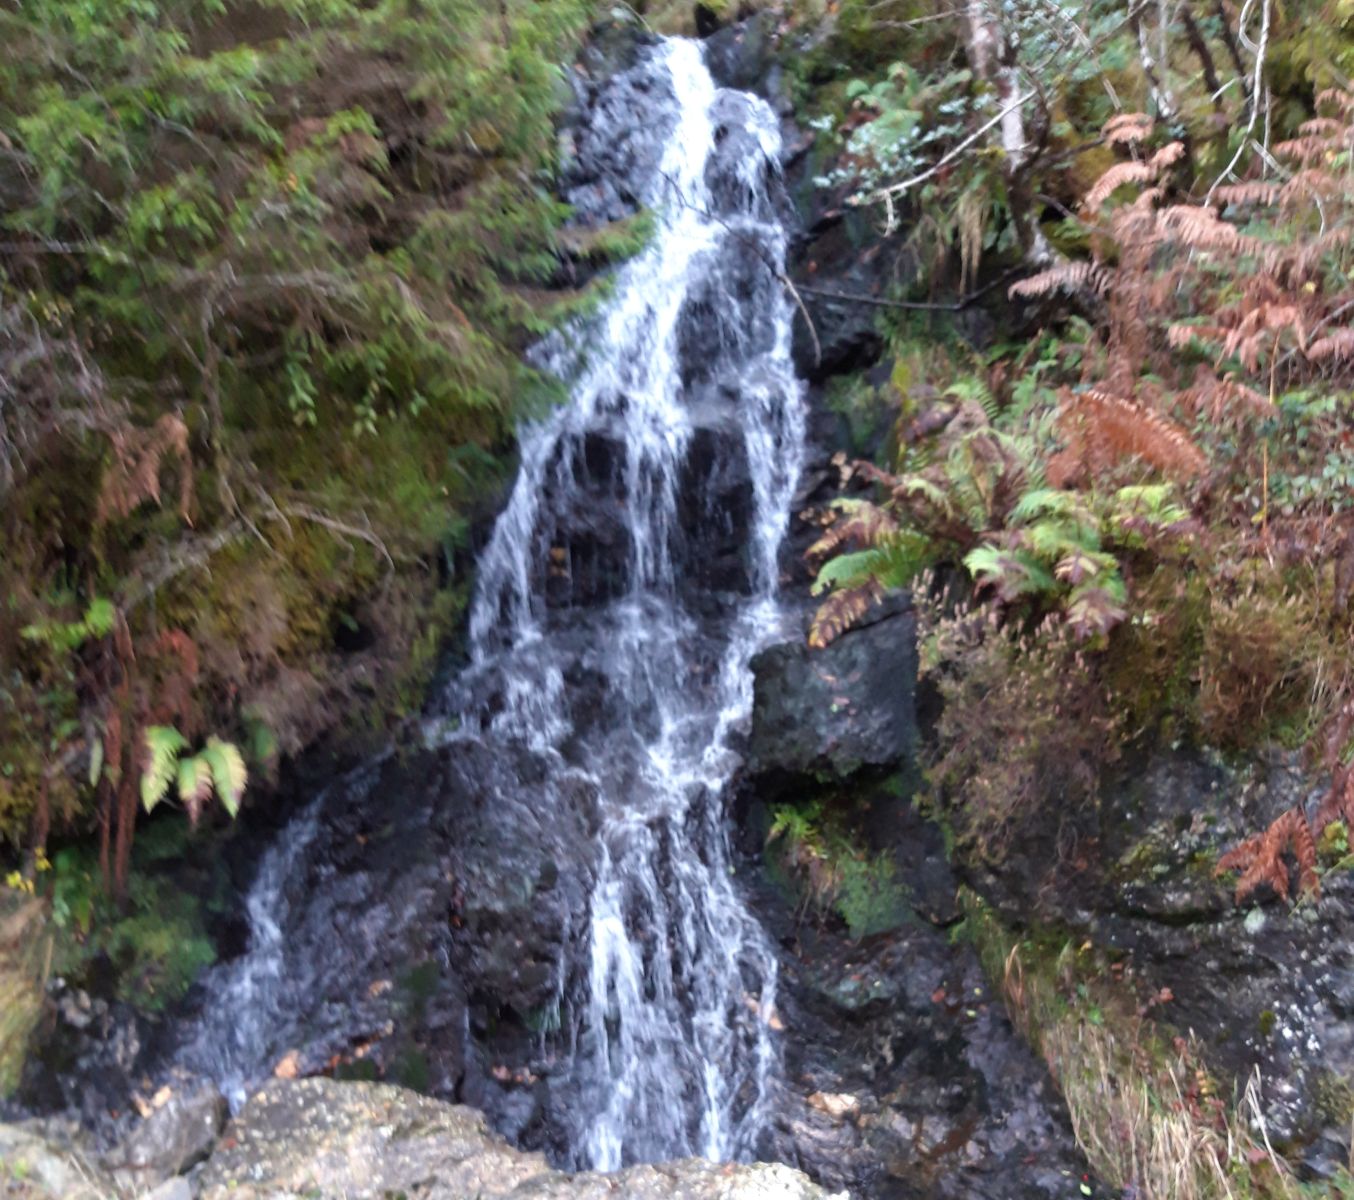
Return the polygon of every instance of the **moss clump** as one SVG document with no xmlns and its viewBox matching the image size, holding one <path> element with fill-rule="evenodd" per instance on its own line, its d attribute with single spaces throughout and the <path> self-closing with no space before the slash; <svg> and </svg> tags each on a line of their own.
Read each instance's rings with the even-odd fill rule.
<svg viewBox="0 0 1354 1200">
<path fill-rule="evenodd" d="M 778 806 L 773 812 L 768 838 L 772 864 L 782 872 L 782 882 L 798 896 L 798 906 L 816 910 L 820 916 L 832 913 L 845 922 L 850 938 L 857 940 L 894 928 L 912 918 L 908 887 L 899 877 L 896 865 L 886 852 L 872 852 L 840 816 L 816 801 Z"/>
<path fill-rule="evenodd" d="M 66 848 L 54 855 L 49 885 L 56 933 L 53 968 L 80 986 L 90 985 L 105 967 L 111 969 L 115 997 L 148 1012 L 160 1012 L 181 998 L 201 970 L 216 960 L 216 950 L 207 928 L 210 915 L 225 908 L 227 881 L 216 857 L 209 852 L 205 839 L 193 838 L 184 822 L 161 819 L 145 830 L 136 847 L 133 871 L 125 899 L 120 905 L 103 893 L 95 852 L 83 847 Z"/>
</svg>

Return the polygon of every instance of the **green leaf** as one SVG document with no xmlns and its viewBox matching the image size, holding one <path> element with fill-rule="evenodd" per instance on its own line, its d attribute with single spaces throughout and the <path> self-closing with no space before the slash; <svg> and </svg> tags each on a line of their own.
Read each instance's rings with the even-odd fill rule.
<svg viewBox="0 0 1354 1200">
<path fill-rule="evenodd" d="M 148 813 L 164 799 L 175 770 L 175 765 L 179 755 L 189 744 L 176 728 L 165 726 L 148 726 L 144 733 L 145 746 L 149 756 L 149 761 L 141 776 L 140 790 L 143 806 Z"/>
<path fill-rule="evenodd" d="M 86 634 L 90 637 L 102 637 L 111 632 L 116 618 L 116 610 L 112 602 L 104 598 L 94 598 L 86 610 L 83 623 Z"/>
<path fill-rule="evenodd" d="M 196 813 L 204 802 L 210 797 L 213 786 L 212 772 L 204 754 L 179 759 L 178 768 L 177 788 L 180 798 L 192 813 Z"/>
<path fill-rule="evenodd" d="M 212 778 L 218 798 L 233 818 L 237 815 L 248 778 L 248 772 L 242 755 L 236 746 L 212 735 L 208 740 L 202 756 L 210 767 Z"/>
</svg>

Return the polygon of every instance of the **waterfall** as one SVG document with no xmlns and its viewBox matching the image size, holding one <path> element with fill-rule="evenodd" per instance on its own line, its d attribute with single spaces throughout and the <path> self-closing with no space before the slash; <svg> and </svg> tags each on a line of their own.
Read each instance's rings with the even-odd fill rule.
<svg viewBox="0 0 1354 1200">
<path fill-rule="evenodd" d="M 752 702 L 750 659 L 777 629 L 777 563 L 802 450 L 802 394 L 791 363 L 792 311 L 781 284 L 787 237 L 778 213 L 780 135 L 773 111 L 753 96 L 716 87 L 698 43 L 673 38 L 646 48 L 629 75 L 645 111 L 598 105 L 591 134 L 604 144 L 623 145 L 638 121 L 656 131 L 658 152 L 635 157 L 624 189 L 656 218 L 649 247 L 618 271 L 601 310 L 549 338 L 533 353 L 569 387 L 569 401 L 520 433 L 521 465 L 514 489 L 483 555 L 470 622 L 471 665 L 448 688 L 425 728 L 430 745 L 487 747 L 498 762 L 540 761 L 539 778 L 577 780 L 595 800 L 596 858 L 580 928 L 557 967 L 564 1061 L 552 1085 L 568 1095 L 570 1162 L 601 1169 L 695 1154 L 723 1160 L 752 1154 L 776 1068 L 776 957 L 735 886 L 723 804 Z M 283 879 L 316 835 L 309 812 L 264 865 L 249 904 L 253 940 L 249 952 L 218 979 L 193 1059 L 236 1088 L 286 1042 L 238 1028 L 244 1004 L 283 1024 L 281 995 L 305 996 L 306 969 L 284 962 L 282 927 L 290 915 Z M 545 821 L 567 790 L 520 779 L 501 785 L 529 798 Z M 313 941 L 343 921 L 322 907 Z"/>
<path fill-rule="evenodd" d="M 643 196 L 659 218 L 651 247 L 620 272 L 613 299 L 599 321 L 566 332 L 550 349 L 549 364 L 563 372 L 581 357 L 569 404 L 523 435 L 521 474 L 485 555 L 470 629 L 475 663 L 531 682 L 476 732 L 567 742 L 572 735 L 560 684 L 572 647 L 556 648 L 551 631 L 577 617 L 550 611 L 539 574 L 555 540 L 568 541 L 544 506 L 570 511 L 589 437 L 602 433 L 619 444 L 626 551 L 620 592 L 590 629 L 606 650 L 604 668 L 624 719 L 570 757 L 596 779 L 603 802 L 601 867 L 592 896 L 588 991 L 574 1067 L 589 1114 L 584 1158 L 596 1169 L 696 1152 L 718 1160 L 746 1152 L 760 1120 L 773 1049 L 776 959 L 734 889 L 720 800 L 735 761 L 727 737 L 751 710 L 749 660 L 774 623 L 777 558 L 797 473 L 802 415 L 790 354 L 791 310 L 776 277 L 783 267 L 786 240 L 771 195 L 780 147 L 776 118 L 762 101 L 717 91 L 695 42 L 673 39 L 655 52 L 671 79 L 675 117 L 658 167 Z M 714 654 L 683 601 L 678 497 L 697 422 L 715 398 L 738 430 L 751 484 L 747 586 Z M 700 322 L 704 361 L 692 362 L 683 322 Z M 717 135 L 735 145 L 735 154 L 715 158 Z"/>
</svg>

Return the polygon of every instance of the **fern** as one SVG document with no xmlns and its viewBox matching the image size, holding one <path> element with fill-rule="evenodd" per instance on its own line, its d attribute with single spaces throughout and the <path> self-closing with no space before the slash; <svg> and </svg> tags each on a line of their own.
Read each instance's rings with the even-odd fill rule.
<svg viewBox="0 0 1354 1200">
<path fill-rule="evenodd" d="M 202 755 L 209 767 L 214 788 L 221 803 L 232 817 L 237 816 L 248 777 L 246 768 L 242 755 L 237 747 L 212 735 L 208 740 Z"/>
<path fill-rule="evenodd" d="M 243 756 L 237 747 L 214 736 L 208 738 L 203 749 L 196 755 L 184 756 L 190 744 L 177 729 L 167 726 L 148 726 L 144 732 L 146 762 L 141 775 L 140 790 L 143 807 L 148 813 L 166 798 L 171 781 L 176 781 L 179 796 L 194 823 L 199 819 L 203 807 L 213 794 L 232 817 L 237 816 L 248 777 Z"/>
<path fill-rule="evenodd" d="M 148 814 L 164 799 L 175 776 L 178 757 L 189 743 L 177 729 L 167 726 L 148 726 L 143 733 L 146 758 L 140 781 L 140 793 L 143 806 Z"/>
</svg>

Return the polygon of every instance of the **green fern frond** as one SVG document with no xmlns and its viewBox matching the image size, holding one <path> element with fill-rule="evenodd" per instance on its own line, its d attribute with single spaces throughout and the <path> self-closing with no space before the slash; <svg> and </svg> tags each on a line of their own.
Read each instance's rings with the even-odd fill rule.
<svg viewBox="0 0 1354 1200">
<path fill-rule="evenodd" d="M 1026 552 L 999 547 L 989 543 L 974 548 L 964 557 L 964 564 L 980 588 L 991 588 L 1001 601 L 1008 603 L 1024 597 L 1055 593 L 1058 589 L 1057 582 L 1046 566 L 1033 555 Z"/>
<path fill-rule="evenodd" d="M 995 422 L 1001 409 L 985 380 L 976 375 L 966 375 L 953 380 L 945 390 L 946 396 L 977 404 L 983 411 L 989 422 Z"/>
<path fill-rule="evenodd" d="M 180 798 L 192 813 L 196 813 L 211 795 L 213 785 L 210 767 L 202 754 L 180 759 L 178 763 L 177 788 Z"/>
<path fill-rule="evenodd" d="M 143 806 L 148 813 L 164 799 L 175 772 L 178 757 L 189 743 L 177 729 L 169 726 L 148 726 L 144 732 L 144 742 L 148 757 L 140 782 L 140 793 Z"/>
<path fill-rule="evenodd" d="M 239 748 L 212 735 L 208 738 L 206 746 L 201 755 L 208 765 L 217 796 L 232 817 L 237 816 L 248 778 L 247 769 Z"/>
<path fill-rule="evenodd" d="M 944 513 L 952 511 L 951 499 L 947 491 L 922 475 L 910 474 L 902 477 L 894 495 L 909 497 L 920 497 Z"/>
<path fill-rule="evenodd" d="M 1066 520 L 1041 520 L 1023 530 L 1023 538 L 1028 547 L 1043 559 L 1052 561 L 1073 553 L 1094 553 L 1100 550 L 1100 540 L 1098 532 L 1093 525 Z"/>
<path fill-rule="evenodd" d="M 1080 497 L 1071 492 L 1057 489 L 1039 488 L 1024 492 L 1011 511 L 1012 522 L 1024 524 L 1049 516 L 1063 517 L 1084 521 L 1089 519 Z"/>
</svg>

